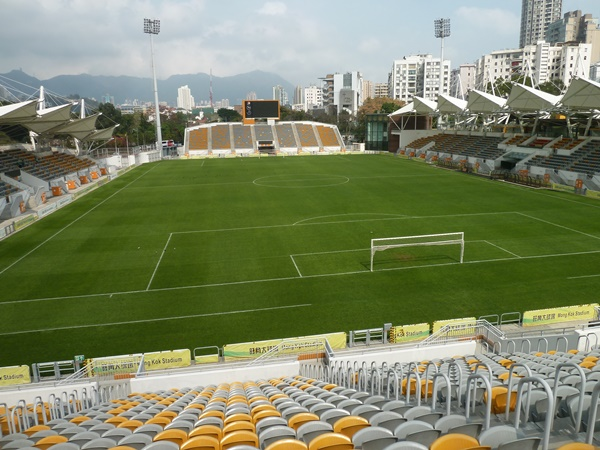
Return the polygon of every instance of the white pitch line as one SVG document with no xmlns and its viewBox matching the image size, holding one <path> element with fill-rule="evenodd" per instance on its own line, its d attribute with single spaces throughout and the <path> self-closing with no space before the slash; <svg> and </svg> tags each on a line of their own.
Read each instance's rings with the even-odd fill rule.
<svg viewBox="0 0 600 450">
<path fill-rule="evenodd" d="M 68 330 L 75 329 L 125 325 L 133 324 L 154 322 L 176 320 L 204 317 L 209 317 L 226 315 L 241 314 L 275 310 L 296 308 L 312 306 L 312 304 L 299 304 L 297 305 L 282 306 L 242 310 L 223 312 L 169 317 L 150 319 L 107 323 L 69 326 L 43 329 L 27 330 L 11 332 L 0 333 L 0 336 L 4 336 L 22 334 L 42 332 Z"/>
<path fill-rule="evenodd" d="M 172 233 L 170 233 L 167 241 L 165 245 L 157 263 L 151 277 L 147 286 L 146 290 L 147 292 L 150 288 L 151 284 L 157 271 L 162 259 L 167 250 L 169 242 L 170 242 L 172 235 Z"/>
<path fill-rule="evenodd" d="M 28 252 L 26 253 L 4 269 L 0 271 L 0 276 L 14 266 L 61 233 L 72 225 L 74 224 L 115 196 L 145 175 L 158 166 L 155 166 L 151 168 L 111 195 L 91 208 L 58 231 L 52 235 Z"/>
<path fill-rule="evenodd" d="M 288 277 L 248 280 L 209 284 L 158 288 L 150 290 L 138 290 L 78 295 L 71 296 L 16 300 L 12 301 L 0 302 L 0 308 L 4 305 L 34 302 L 91 298 L 103 296 L 122 295 L 141 294 L 157 292 L 164 292 L 193 289 L 198 289 L 219 287 L 252 284 L 298 280 L 298 276 L 288 276 Z M 490 259 L 484 260 L 464 261 L 463 264 L 476 264 L 522 260 L 537 259 L 594 254 L 599 254 L 600 250 L 593 251 L 556 254 L 539 255 Z M 335 273 L 331 273 L 310 275 L 303 275 L 302 278 L 317 278 L 361 274 L 371 274 L 370 270 L 366 270 Z M 379 271 L 387 270 L 405 270 L 409 268 L 420 268 L 435 267 L 439 265 L 420 265 L 422 266 L 415 266 L 385 269 L 379 269 Z M 440 265 L 455 265 L 461 263 L 445 263 Z M 469 242 L 482 242 L 480 241 L 466 241 Z"/>
<path fill-rule="evenodd" d="M 591 278 L 600 277 L 600 274 L 595 274 L 591 275 L 587 275 L 577 276 L 567 277 L 568 280 L 579 279 L 587 278 Z"/>
<path fill-rule="evenodd" d="M 514 256 L 518 258 L 522 258 L 520 256 L 499 246 L 490 242 L 486 240 L 482 241 L 501 250 Z"/>
<path fill-rule="evenodd" d="M 293 255 L 290 255 L 290 257 L 297 271 L 299 276 L 302 278 L 302 275 L 297 265 Z"/>
<path fill-rule="evenodd" d="M 350 220 L 336 221 L 314 222 L 304 223 L 302 220 L 292 224 L 269 225 L 245 227 L 239 227 L 216 229 L 178 231 L 171 233 L 174 234 L 216 233 L 238 231 L 263 230 L 269 229 L 319 225 L 335 225 L 351 223 L 371 222 L 380 221 L 409 220 L 418 219 L 416 220 L 427 219 L 452 218 L 461 217 L 471 217 L 495 215 L 521 214 L 515 211 L 506 211 L 504 212 L 472 213 L 443 215 L 425 216 L 399 216 L 380 218 L 373 218 Z"/>
<path fill-rule="evenodd" d="M 518 212 L 516 213 L 525 217 L 545 223 L 550 225 L 570 231 L 576 233 L 589 237 L 600 240 L 600 236 L 597 236 L 580 231 L 575 229 L 558 224 L 526 214 L 524 213 Z"/>
</svg>

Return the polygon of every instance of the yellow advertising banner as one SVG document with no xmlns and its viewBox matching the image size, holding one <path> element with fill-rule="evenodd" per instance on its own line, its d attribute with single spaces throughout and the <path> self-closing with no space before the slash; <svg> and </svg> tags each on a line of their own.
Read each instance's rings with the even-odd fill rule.
<svg viewBox="0 0 600 450">
<path fill-rule="evenodd" d="M 433 329 L 433 333 L 438 331 L 446 325 L 450 325 L 450 329 L 449 333 L 451 336 L 454 329 L 456 332 L 461 334 L 475 331 L 476 319 L 475 317 L 470 317 L 468 318 L 464 318 L 444 320 L 435 321 L 432 325 Z"/>
<path fill-rule="evenodd" d="M 126 355 L 107 357 L 95 358 L 88 360 L 87 368 L 88 376 L 103 376 L 127 373 L 137 373 L 142 357 L 141 353 L 132 355 Z"/>
<path fill-rule="evenodd" d="M 430 325 L 427 323 L 419 323 L 421 324 L 416 324 L 397 326 L 392 327 L 391 332 L 390 338 L 390 342 L 395 343 L 408 342 L 410 341 L 421 340 L 429 336 L 430 332 Z"/>
<path fill-rule="evenodd" d="M 596 318 L 596 309 L 599 305 L 594 303 L 594 304 L 570 306 L 564 307 L 528 311 L 524 312 L 522 322 L 523 326 L 532 326 L 576 320 L 591 320 Z"/>
<path fill-rule="evenodd" d="M 325 348 L 324 339 L 327 339 L 332 349 L 341 349 L 346 348 L 346 333 L 340 332 L 321 335 L 316 335 L 283 339 L 278 339 L 225 345 L 223 348 L 224 360 L 229 361 L 241 359 L 256 358 L 278 347 L 276 355 L 297 354 L 301 353 L 323 351 Z"/>
<path fill-rule="evenodd" d="M 164 351 L 148 353 L 144 353 L 144 367 L 146 371 L 166 369 L 182 367 L 187 367 L 191 365 L 191 353 L 189 349 L 182 349 L 180 350 Z"/>
<path fill-rule="evenodd" d="M 195 363 L 198 364 L 218 363 L 219 361 L 219 356 L 218 354 L 215 354 L 211 355 L 206 355 L 196 356 L 194 359 Z"/>
<path fill-rule="evenodd" d="M 0 367 L 0 386 L 6 386 L 22 384 L 29 384 L 31 381 L 30 374 L 28 366 L 22 365 L 23 366 L 18 366 Z"/>
</svg>

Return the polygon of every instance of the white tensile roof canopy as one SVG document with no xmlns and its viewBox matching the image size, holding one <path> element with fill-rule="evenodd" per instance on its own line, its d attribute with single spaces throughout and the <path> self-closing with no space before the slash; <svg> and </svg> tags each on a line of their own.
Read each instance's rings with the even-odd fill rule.
<svg viewBox="0 0 600 450">
<path fill-rule="evenodd" d="M 469 90 L 469 99 L 467 103 L 467 108 L 470 113 L 484 113 L 488 114 L 502 112 L 501 110 L 506 106 L 506 99 L 499 97 L 477 90 Z"/>
<path fill-rule="evenodd" d="M 442 114 L 458 114 L 463 113 L 467 106 L 468 102 L 464 100 L 449 96 L 449 95 L 442 94 L 438 96 L 438 112 Z"/>
<path fill-rule="evenodd" d="M 12 124 L 36 117 L 37 100 L 31 100 L 23 102 L 17 103 L 4 106 L 0 106 L 0 124 L 4 123 L 8 123 Z"/>
<path fill-rule="evenodd" d="M 509 97 L 506 103 L 509 108 L 514 111 L 527 112 L 542 111 L 555 108 L 561 97 L 537 90 L 531 87 L 517 83 L 516 82 L 512 87 Z"/>
<path fill-rule="evenodd" d="M 581 110 L 600 109 L 600 83 L 580 78 L 574 78 L 562 98 L 561 104 L 566 107 L 573 110 Z"/>
</svg>

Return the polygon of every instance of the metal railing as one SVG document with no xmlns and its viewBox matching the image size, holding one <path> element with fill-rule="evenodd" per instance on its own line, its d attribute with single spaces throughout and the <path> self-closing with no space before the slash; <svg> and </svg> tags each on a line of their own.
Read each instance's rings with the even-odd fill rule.
<svg viewBox="0 0 600 450">
<path fill-rule="evenodd" d="M 469 339 L 484 339 L 488 341 L 492 340 L 505 339 L 505 335 L 501 330 L 484 319 L 479 320 L 454 324 L 448 324 L 444 326 L 436 332 L 417 344 L 418 347 L 443 344 L 451 342 L 457 342 Z"/>
</svg>

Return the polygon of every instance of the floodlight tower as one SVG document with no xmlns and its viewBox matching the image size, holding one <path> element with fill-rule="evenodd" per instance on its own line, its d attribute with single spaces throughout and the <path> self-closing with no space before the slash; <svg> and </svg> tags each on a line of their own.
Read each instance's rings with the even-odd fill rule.
<svg viewBox="0 0 600 450">
<path fill-rule="evenodd" d="M 434 20 L 434 25 L 435 37 L 441 39 L 441 47 L 440 66 L 439 95 L 443 93 L 444 77 L 443 59 L 444 57 L 444 38 L 449 37 L 450 35 L 450 19 L 441 18 Z"/>
<path fill-rule="evenodd" d="M 160 31 L 160 20 L 144 19 L 144 33 L 149 34 L 150 36 L 151 50 L 151 54 L 153 77 L 154 86 L 155 108 L 156 136 L 156 150 L 160 149 L 162 157 L 162 137 L 159 106 L 156 74 L 154 60 L 153 39 L 153 35 L 158 35 Z"/>
</svg>

